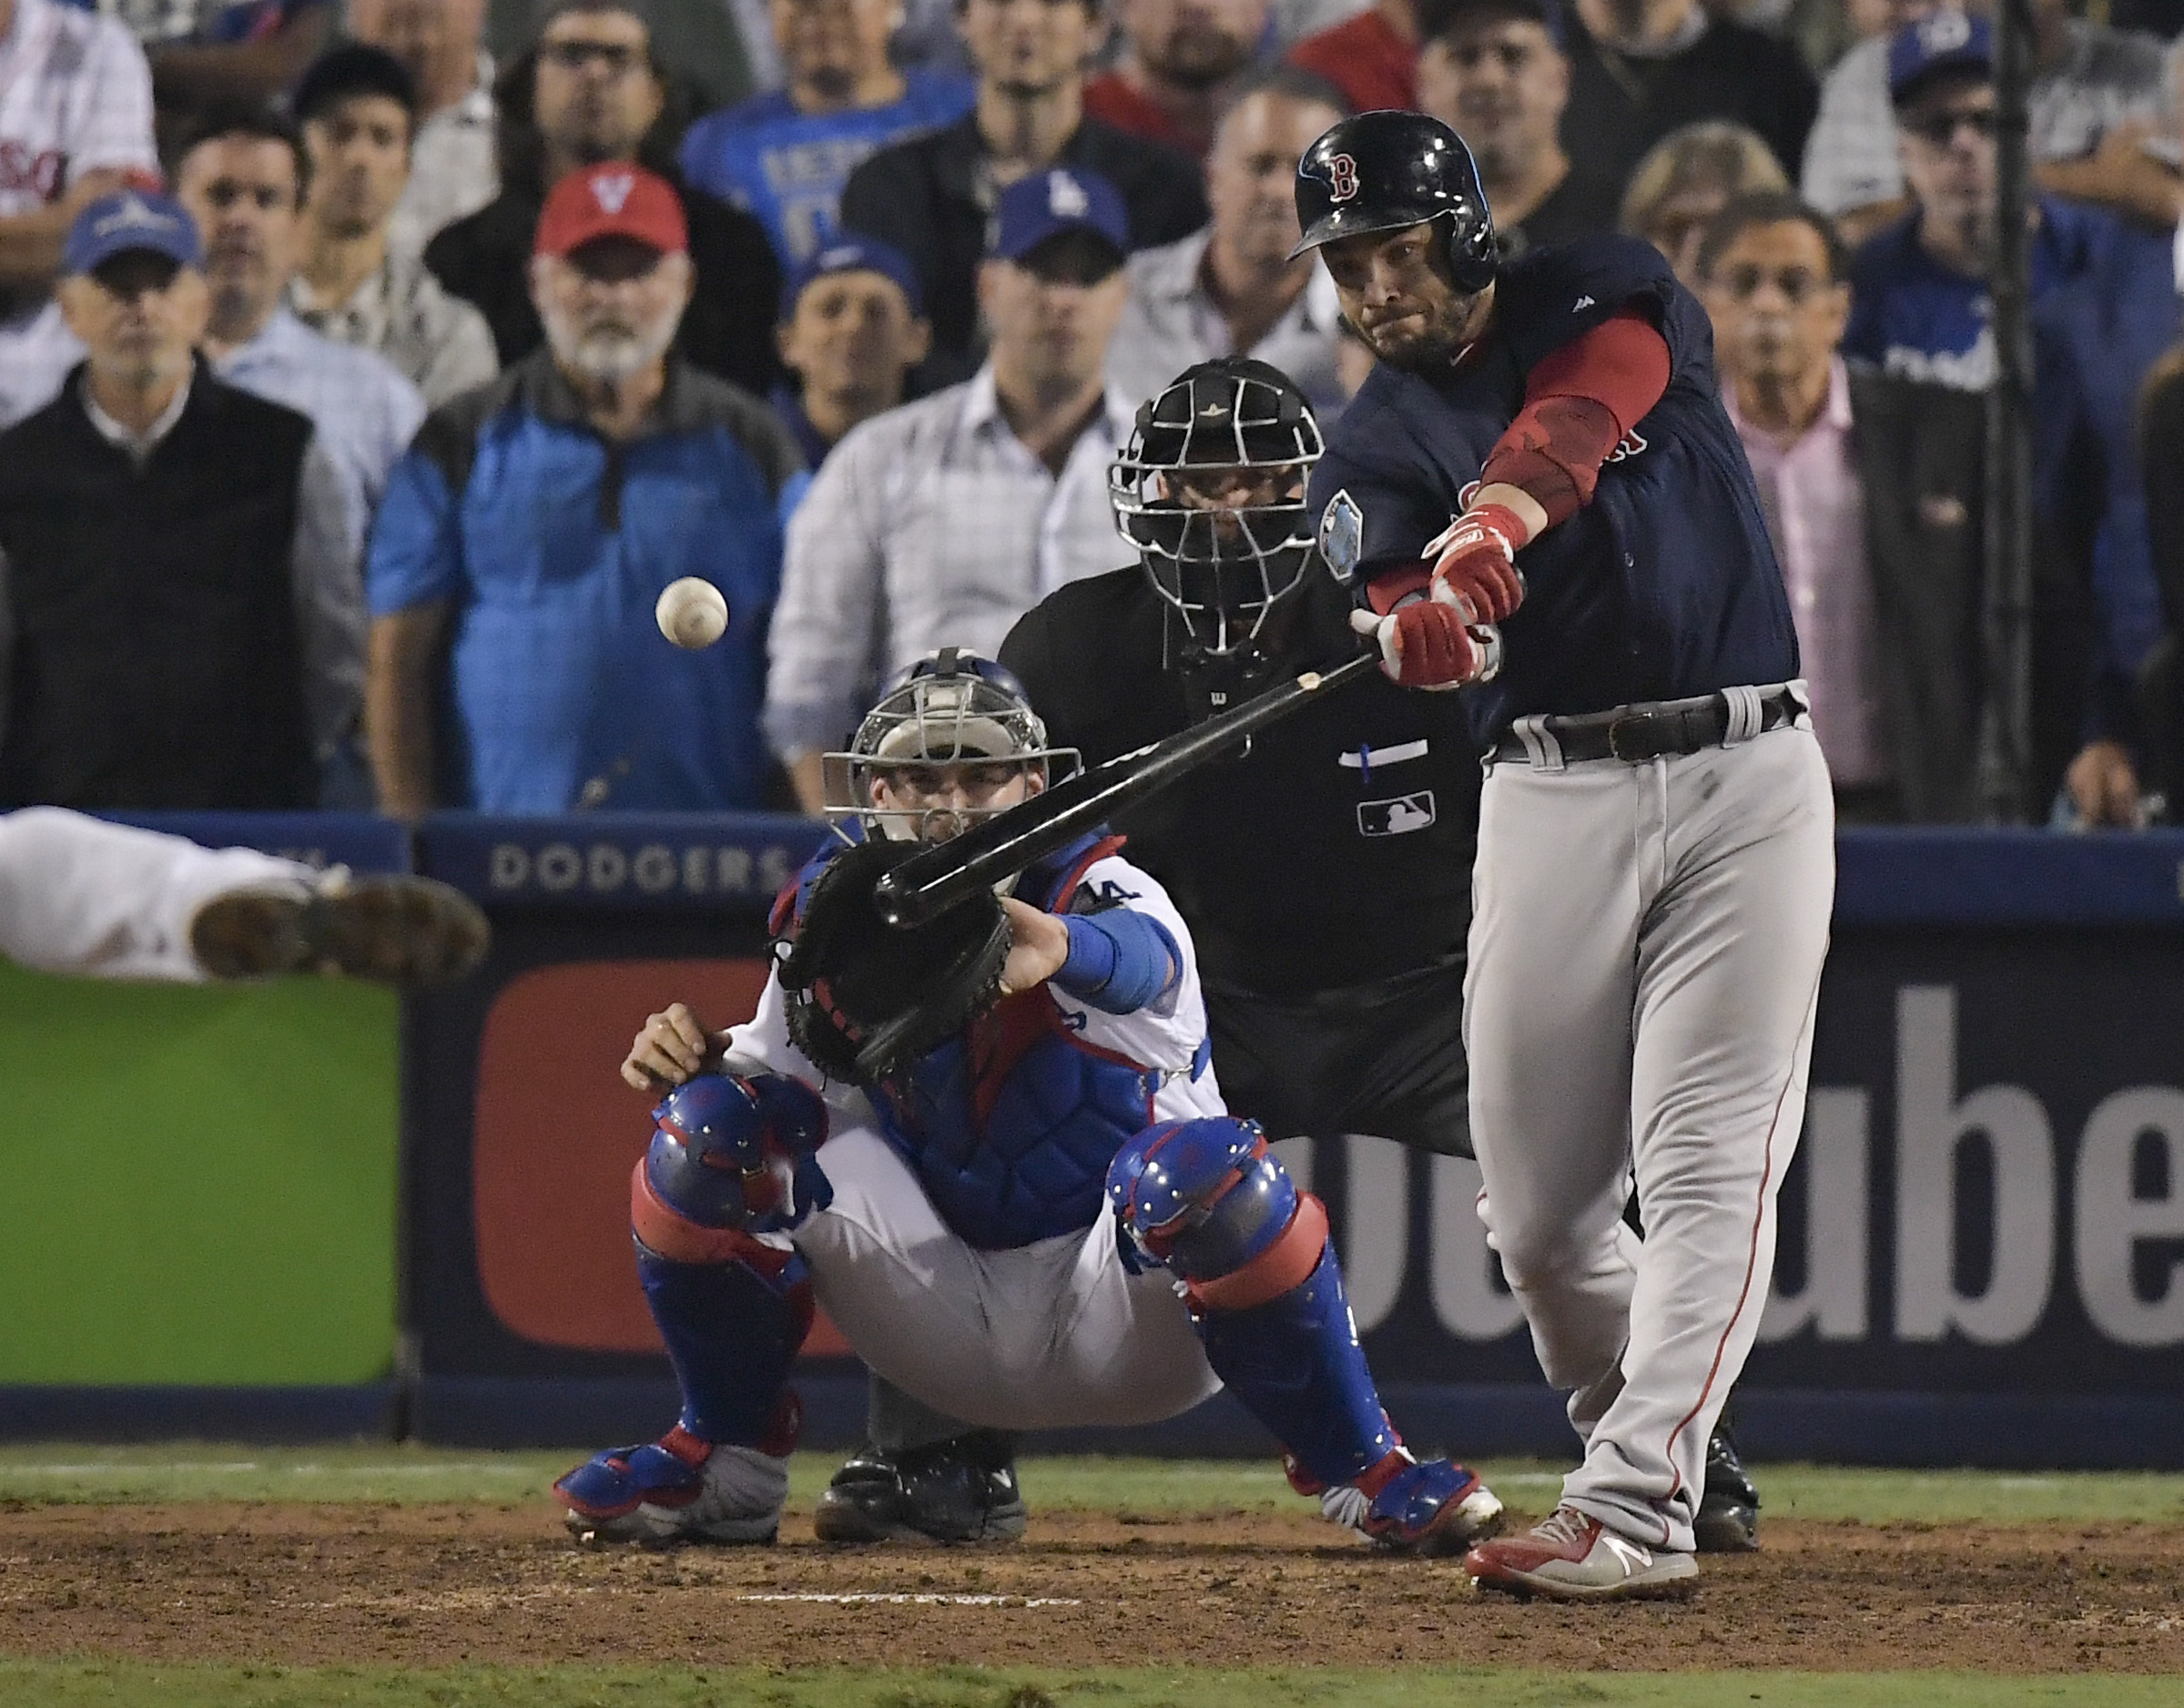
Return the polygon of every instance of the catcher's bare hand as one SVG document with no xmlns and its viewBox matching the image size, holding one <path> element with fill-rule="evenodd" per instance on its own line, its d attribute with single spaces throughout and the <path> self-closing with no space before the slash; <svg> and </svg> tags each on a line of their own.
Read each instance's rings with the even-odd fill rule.
<svg viewBox="0 0 2184 1708">
<path fill-rule="evenodd" d="M 676 1002 L 650 1016 L 637 1035 L 621 1069 L 622 1078 L 635 1089 L 649 1092 L 676 1088 L 718 1062 L 727 1044 L 726 1034 L 709 1032 L 686 1004 Z"/>
<path fill-rule="evenodd" d="M 1046 981 L 1061 970 L 1069 956 L 1070 941 L 1066 923 L 1060 918 L 1014 898 L 1004 897 L 1001 900 L 1011 928 L 1011 944 L 1002 971 L 1001 986 L 1003 995 L 1024 991 Z"/>
</svg>

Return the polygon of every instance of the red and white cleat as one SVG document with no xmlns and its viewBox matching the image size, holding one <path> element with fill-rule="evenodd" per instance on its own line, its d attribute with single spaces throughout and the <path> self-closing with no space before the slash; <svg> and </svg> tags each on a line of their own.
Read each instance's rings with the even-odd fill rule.
<svg viewBox="0 0 2184 1708">
<path fill-rule="evenodd" d="M 1529 1532 L 1473 1546 L 1465 1557 L 1463 1565 L 1478 1587 L 1566 1601 L 1679 1598 L 1695 1590 L 1699 1569 L 1692 1554 L 1662 1550 L 1629 1540 L 1573 1508 L 1562 1506 Z"/>
</svg>

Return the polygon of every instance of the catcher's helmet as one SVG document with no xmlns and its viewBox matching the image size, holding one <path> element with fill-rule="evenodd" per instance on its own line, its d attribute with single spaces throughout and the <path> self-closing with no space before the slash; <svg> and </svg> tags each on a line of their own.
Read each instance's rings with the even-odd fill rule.
<svg viewBox="0 0 2184 1708">
<path fill-rule="evenodd" d="M 939 808 L 918 811 L 883 811 L 874 805 L 870 785 L 875 777 L 904 767 L 999 761 L 1023 765 L 1045 778 L 1053 758 L 1077 759 L 1076 750 L 1050 747 L 1046 730 L 1017 678 L 997 662 L 950 646 L 919 659 L 897 676 L 859 725 L 848 751 L 825 755 L 828 818 L 837 822 L 854 818 L 871 834 L 900 839 L 921 839 L 945 827 L 950 835 L 990 808 Z"/>
<path fill-rule="evenodd" d="M 1328 129 L 1302 156 L 1297 169 L 1294 194 L 1302 236 L 1291 258 L 1329 242 L 1360 233 L 1389 231 L 1428 221 L 1442 222 L 1455 283 L 1467 293 L 1483 290 L 1495 276 L 1498 255 L 1490 210 L 1475 159 L 1456 130 L 1417 111 L 1376 110 L 1347 117 Z"/>
<path fill-rule="evenodd" d="M 1206 658 L 1230 657 L 1257 642 L 1273 607 L 1300 586 L 1314 553 L 1314 528 L 1305 510 L 1305 483 L 1325 445 L 1308 401 L 1289 376 L 1264 361 L 1233 355 L 1194 365 L 1138 410 L 1133 436 L 1110 470 L 1110 494 L 1119 530 L 1134 544 L 1155 591 L 1181 620 L 1188 651 Z M 1275 490 L 1244 496 L 1244 503 L 1191 502 L 1186 493 L 1192 470 Z"/>
</svg>

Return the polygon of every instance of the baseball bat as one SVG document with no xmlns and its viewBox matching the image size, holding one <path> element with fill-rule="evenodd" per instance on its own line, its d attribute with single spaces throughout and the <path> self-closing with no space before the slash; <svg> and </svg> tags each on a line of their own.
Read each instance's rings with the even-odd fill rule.
<svg viewBox="0 0 2184 1708">
<path fill-rule="evenodd" d="M 901 930 L 921 926 L 985 888 L 1035 863 L 1124 808 L 1143 800 L 1241 741 L 1379 666 L 1379 654 L 1363 653 L 1324 673 L 1307 672 L 1200 725 L 1079 773 L 899 865 L 879 880 L 873 903 L 884 921 Z"/>
</svg>

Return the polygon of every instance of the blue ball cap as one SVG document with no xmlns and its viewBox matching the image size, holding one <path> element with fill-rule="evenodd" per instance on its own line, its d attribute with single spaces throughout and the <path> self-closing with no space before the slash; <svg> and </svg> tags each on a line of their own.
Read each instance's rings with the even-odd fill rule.
<svg viewBox="0 0 2184 1708">
<path fill-rule="evenodd" d="M 1892 101 L 1899 105 L 1908 99 L 1926 79 L 1945 72 L 1962 71 L 1991 76 L 1993 62 L 1992 30 L 1986 18 L 1945 9 L 1903 27 L 1891 41 L 1888 58 L 1888 83 Z"/>
<path fill-rule="evenodd" d="M 820 279 L 841 273 L 867 270 L 889 280 L 901 290 L 914 316 L 924 316 L 922 288 L 909 259 L 890 245 L 853 233 L 841 232 L 790 272 L 780 297 L 780 317 L 785 320 L 790 318 L 804 291 Z"/>
<path fill-rule="evenodd" d="M 116 256 L 137 249 L 166 256 L 183 267 L 197 268 L 202 264 L 198 238 L 193 220 L 178 202 L 162 194 L 126 188 L 99 198 L 84 208 L 71 225 L 65 243 L 62 271 L 68 276 L 88 273 Z"/>
<path fill-rule="evenodd" d="M 1119 257 L 1129 254 L 1128 211 L 1120 192 L 1107 178 L 1094 172 L 1068 168 L 1055 168 L 1023 178 L 1002 191 L 996 205 L 990 255 L 1006 261 L 1017 261 L 1050 238 L 1077 230 L 1090 231 L 1111 243 Z"/>
</svg>

